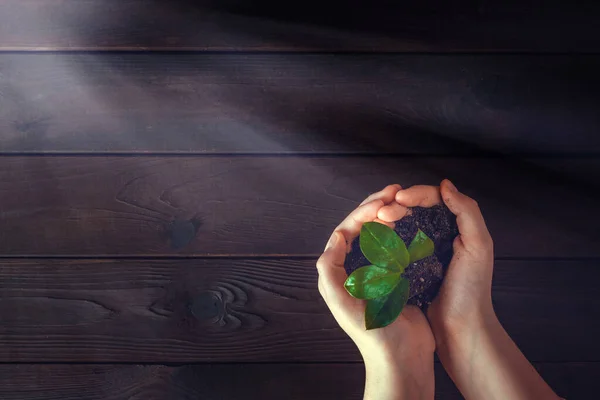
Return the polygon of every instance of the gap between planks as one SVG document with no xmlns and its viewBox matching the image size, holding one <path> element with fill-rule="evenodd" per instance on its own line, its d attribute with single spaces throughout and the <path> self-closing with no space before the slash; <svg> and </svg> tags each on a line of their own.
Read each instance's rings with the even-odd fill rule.
<svg viewBox="0 0 600 400">
<path fill-rule="evenodd" d="M 72 255 L 34 254 L 0 255 L 0 260 L 6 260 L 4 261 L 29 259 L 34 260 L 96 260 L 180 260 L 195 259 L 199 260 L 208 259 L 238 260 L 242 259 L 253 260 L 285 259 L 294 260 L 317 260 L 322 254 L 279 254 L 275 253 L 273 254 L 184 254 L 179 255 L 167 254 L 146 255 L 126 254 L 108 255 L 104 254 L 92 255 Z M 530 257 L 494 257 L 495 261 L 568 261 L 600 261 L 600 257 L 540 257 L 532 256 Z"/>
<path fill-rule="evenodd" d="M 321 151 L 298 151 L 248 152 L 244 151 L 234 152 L 186 151 L 74 151 L 54 151 L 50 150 L 36 151 L 0 151 L 0 157 L 127 157 L 211 157 L 215 158 L 226 157 L 262 157 L 279 158 L 291 157 L 314 158 L 324 157 L 333 158 L 339 157 L 370 158 L 386 158 L 391 157 L 414 158 L 463 158 L 470 159 L 487 158 L 522 161 L 522 157 L 529 160 L 542 159 L 596 159 L 600 157 L 600 152 L 580 152 L 576 153 L 560 152 L 547 152 L 543 153 L 525 152 L 517 152 L 503 153 L 481 149 L 472 149 L 457 153 L 414 153 L 371 151 L 337 151 L 333 152 Z"/>
</svg>

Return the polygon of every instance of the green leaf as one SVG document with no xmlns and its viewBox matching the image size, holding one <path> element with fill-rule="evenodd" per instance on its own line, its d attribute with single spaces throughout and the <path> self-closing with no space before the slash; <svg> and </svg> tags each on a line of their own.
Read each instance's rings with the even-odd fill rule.
<svg viewBox="0 0 600 400">
<path fill-rule="evenodd" d="M 365 325 L 367 330 L 369 330 L 384 327 L 392 323 L 400 314 L 407 302 L 409 295 L 409 282 L 406 278 L 401 278 L 398 284 L 390 294 L 376 299 L 367 300 L 365 315 Z"/>
<path fill-rule="evenodd" d="M 360 246 L 361 250 L 367 259 L 373 264 L 379 267 L 385 268 L 402 273 L 409 263 L 409 254 L 405 244 L 399 236 L 392 229 L 385 225 L 375 222 L 368 222 L 363 224 L 360 234 Z"/>
<path fill-rule="evenodd" d="M 388 269 L 371 265 L 359 268 L 352 273 L 347 279 L 344 285 L 347 291 L 354 297 L 360 299 L 373 299 L 384 296 L 390 293 L 398 283 L 401 278 L 400 272 L 394 272 Z"/>
<path fill-rule="evenodd" d="M 419 229 L 416 235 L 412 241 L 409 246 L 408 251 L 410 255 L 410 263 L 415 262 L 430 256 L 434 253 L 434 243 L 424 232 Z"/>
</svg>

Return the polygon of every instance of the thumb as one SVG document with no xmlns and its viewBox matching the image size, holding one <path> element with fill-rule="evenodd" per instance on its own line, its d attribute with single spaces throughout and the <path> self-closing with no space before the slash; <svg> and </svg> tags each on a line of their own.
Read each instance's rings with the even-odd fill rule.
<svg viewBox="0 0 600 400">
<path fill-rule="evenodd" d="M 440 188 L 442 199 L 452 213 L 456 215 L 458 228 L 460 235 L 460 239 L 467 250 L 480 250 L 485 247 L 492 246 L 492 240 L 477 202 L 471 198 L 458 191 L 458 190 L 450 181 L 446 179 L 441 184 Z"/>
<path fill-rule="evenodd" d="M 316 264 L 319 275 L 319 288 L 323 297 L 330 307 L 330 308 L 344 299 L 347 295 L 344 288 L 344 283 L 347 277 L 344 267 L 344 263 L 346 255 L 346 242 L 344 236 L 338 231 L 335 230 L 328 242 L 324 252 L 318 260 Z"/>
</svg>

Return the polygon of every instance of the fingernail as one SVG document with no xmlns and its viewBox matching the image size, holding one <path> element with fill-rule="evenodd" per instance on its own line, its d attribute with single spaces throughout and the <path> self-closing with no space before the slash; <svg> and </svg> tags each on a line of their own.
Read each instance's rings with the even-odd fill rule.
<svg viewBox="0 0 600 400">
<path fill-rule="evenodd" d="M 457 188 L 456 187 L 450 180 L 446 180 L 446 185 L 448 189 L 449 190 L 453 192 L 458 192 Z"/>
<path fill-rule="evenodd" d="M 337 244 L 338 238 L 338 233 L 336 232 L 334 232 L 330 238 L 325 248 L 325 251 L 329 250 L 328 249 L 332 248 Z"/>
</svg>

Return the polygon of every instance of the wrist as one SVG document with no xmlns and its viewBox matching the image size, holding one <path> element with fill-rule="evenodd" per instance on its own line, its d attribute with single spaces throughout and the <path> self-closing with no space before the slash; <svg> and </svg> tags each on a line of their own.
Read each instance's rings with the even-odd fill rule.
<svg viewBox="0 0 600 400">
<path fill-rule="evenodd" d="M 396 364 L 381 360 L 376 361 L 374 360 L 365 359 L 365 387 L 364 400 L 398 400 L 403 399 L 401 388 L 401 379 L 402 371 L 398 369 Z"/>
<path fill-rule="evenodd" d="M 439 357 L 445 369 L 465 398 L 531 399 L 537 398 L 550 399 L 557 398 L 550 387 L 543 380 L 517 347 L 494 314 L 486 319 L 475 329 L 465 330 L 460 334 L 448 334 L 439 345 L 438 350 Z"/>
<path fill-rule="evenodd" d="M 433 351 L 420 351 L 408 356 L 391 355 L 380 357 L 365 357 L 366 382 L 365 387 L 365 400 L 393 400 L 416 399 L 434 399 L 434 380 Z"/>
<path fill-rule="evenodd" d="M 490 302 L 489 307 L 483 307 L 459 318 L 449 319 L 443 319 L 431 318 L 430 320 L 432 331 L 434 335 L 438 352 L 448 346 L 468 346 L 472 341 L 472 337 L 479 337 L 490 333 L 502 326 L 501 325 Z"/>
<path fill-rule="evenodd" d="M 436 351 L 445 368 L 452 378 L 454 370 L 462 368 L 465 364 L 465 360 L 475 361 L 478 355 L 485 353 L 488 344 L 494 341 L 494 336 L 503 330 L 502 326 L 493 310 L 488 314 L 484 314 L 476 319 L 471 319 L 469 324 L 459 324 L 447 325 L 434 331 L 436 342 Z"/>
</svg>

